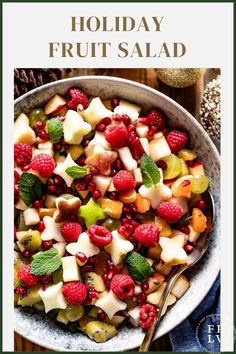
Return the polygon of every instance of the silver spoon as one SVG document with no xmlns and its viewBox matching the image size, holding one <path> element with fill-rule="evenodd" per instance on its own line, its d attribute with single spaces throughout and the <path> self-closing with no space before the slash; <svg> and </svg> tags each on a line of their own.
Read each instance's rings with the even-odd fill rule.
<svg viewBox="0 0 236 354">
<path fill-rule="evenodd" d="M 161 301 L 159 305 L 159 310 L 156 317 L 154 322 L 152 324 L 148 329 L 146 333 L 142 343 L 139 349 L 139 352 L 146 352 L 148 351 L 157 327 L 158 327 L 161 319 L 162 313 L 168 297 L 176 281 L 181 273 L 190 268 L 194 266 L 203 256 L 208 249 L 210 236 L 212 230 L 214 217 L 215 214 L 213 196 L 207 191 L 203 194 L 203 198 L 206 204 L 206 210 L 207 210 L 205 214 L 210 222 L 211 226 L 210 230 L 201 234 L 197 241 L 194 245 L 192 252 L 188 256 L 188 263 L 175 267 L 168 277 L 167 284 L 163 293 Z"/>
</svg>

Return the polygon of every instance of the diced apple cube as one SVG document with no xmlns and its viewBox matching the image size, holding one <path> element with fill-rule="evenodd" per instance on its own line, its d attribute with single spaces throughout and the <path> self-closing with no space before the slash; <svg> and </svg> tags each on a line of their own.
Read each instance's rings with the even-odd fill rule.
<svg viewBox="0 0 236 354">
<path fill-rule="evenodd" d="M 162 132 L 158 132 L 153 135 L 153 139 L 156 139 L 162 137 L 164 134 Z"/>
<path fill-rule="evenodd" d="M 58 94 L 54 96 L 49 100 L 44 108 L 45 114 L 48 115 L 52 114 L 57 111 L 61 109 L 62 107 L 66 105 L 66 100 Z"/>
<path fill-rule="evenodd" d="M 104 196 L 112 180 L 112 177 L 105 176 L 101 175 L 96 175 L 94 176 L 93 177 L 93 181 L 96 185 L 96 187 L 100 192 L 102 197 L 103 196 Z"/>
<path fill-rule="evenodd" d="M 165 282 L 161 284 L 157 290 L 158 291 L 156 291 L 152 293 L 147 296 L 147 302 L 151 303 L 152 304 L 157 306 L 160 302 L 161 299 L 167 283 Z"/>
<path fill-rule="evenodd" d="M 142 292 L 141 286 L 136 284 L 135 286 L 134 295 L 137 296 Z"/>
<path fill-rule="evenodd" d="M 189 167 L 190 174 L 194 176 L 201 175 L 205 175 L 204 168 L 202 164 L 203 163 L 197 162 L 191 167 Z"/>
<path fill-rule="evenodd" d="M 158 138 L 151 141 L 149 144 L 150 155 L 153 160 L 156 161 L 157 161 L 171 154 L 171 151 L 167 142 L 164 136 L 162 136 Z"/>
<path fill-rule="evenodd" d="M 47 142 L 39 143 L 38 145 L 38 149 L 41 150 L 46 150 L 44 149 L 49 150 L 53 150 L 53 145 L 51 141 L 45 141 Z"/>
<path fill-rule="evenodd" d="M 176 281 L 171 291 L 172 294 L 179 299 L 180 298 L 183 296 L 190 286 L 189 282 L 187 278 L 184 274 L 181 274 Z"/>
<path fill-rule="evenodd" d="M 31 145 L 33 145 L 34 144 L 36 140 L 36 136 L 34 130 L 29 126 L 29 122 L 28 117 L 24 114 L 22 113 L 17 119 L 14 124 L 13 132 L 14 138 L 14 143 L 25 143 Z"/>
<path fill-rule="evenodd" d="M 200 235 L 200 233 L 194 230 L 191 224 L 188 225 L 190 232 L 188 236 L 189 241 L 192 242 L 196 242 Z"/>
<path fill-rule="evenodd" d="M 155 270 L 159 272 L 165 276 L 169 275 L 172 269 L 172 266 L 167 264 L 162 261 L 160 261 L 154 268 Z"/>
<path fill-rule="evenodd" d="M 158 244 L 154 247 L 149 247 L 148 250 L 147 256 L 153 259 L 158 260 L 160 259 L 160 255 L 162 250 L 159 244 Z"/>
<path fill-rule="evenodd" d="M 23 213 L 24 217 L 25 225 L 35 225 L 39 223 L 40 219 L 38 212 L 36 208 L 27 208 Z"/>
<path fill-rule="evenodd" d="M 118 106 L 114 109 L 114 113 L 117 114 L 125 114 L 127 115 L 132 119 L 130 120 L 134 123 L 138 118 L 142 108 L 138 105 L 121 99 Z"/>
<path fill-rule="evenodd" d="M 141 184 L 143 181 L 142 175 L 141 173 L 141 169 L 139 168 L 134 168 L 132 172 L 135 180 L 137 184 Z"/>
<path fill-rule="evenodd" d="M 15 208 L 19 210 L 26 210 L 27 208 L 27 207 L 23 200 L 20 198 L 15 205 Z"/>
<path fill-rule="evenodd" d="M 130 310 L 129 310 L 128 314 L 129 316 L 129 320 L 131 324 L 135 327 L 138 327 L 139 325 L 139 318 L 140 314 L 141 306 L 136 306 L 136 307 Z"/>
<path fill-rule="evenodd" d="M 126 170 L 127 169 L 128 171 L 132 171 L 132 170 L 137 168 L 137 163 L 133 158 L 131 153 L 128 147 L 123 147 L 119 149 L 118 150 L 119 156 Z"/>
<path fill-rule="evenodd" d="M 107 109 L 99 97 L 97 97 L 92 99 L 87 109 L 81 112 L 86 122 L 87 122 L 92 125 L 93 130 L 97 124 L 98 124 L 100 120 L 106 117 L 110 117 L 113 113 L 112 111 Z"/>
<path fill-rule="evenodd" d="M 45 200 L 45 202 L 44 203 L 47 208 L 54 208 L 56 206 L 55 201 L 57 197 L 56 196 L 47 194 Z"/>
<path fill-rule="evenodd" d="M 140 141 L 144 150 L 147 155 L 149 155 L 149 142 L 147 138 L 140 138 Z"/>
<path fill-rule="evenodd" d="M 75 281 L 81 281 L 81 277 L 79 267 L 75 256 L 67 256 L 60 259 L 62 260 L 63 276 L 63 280 L 64 282 Z"/>
<path fill-rule="evenodd" d="M 149 129 L 147 125 L 145 125 L 138 123 L 136 127 L 136 133 L 140 138 L 144 138 L 148 137 L 148 133 Z"/>
<path fill-rule="evenodd" d="M 104 135 L 104 133 L 96 131 L 94 137 L 89 143 L 87 147 L 86 147 L 84 151 L 85 151 L 86 156 L 88 156 L 92 155 L 94 151 L 94 147 L 97 145 L 101 145 L 105 150 L 111 150 L 111 146 L 107 141 Z"/>
</svg>

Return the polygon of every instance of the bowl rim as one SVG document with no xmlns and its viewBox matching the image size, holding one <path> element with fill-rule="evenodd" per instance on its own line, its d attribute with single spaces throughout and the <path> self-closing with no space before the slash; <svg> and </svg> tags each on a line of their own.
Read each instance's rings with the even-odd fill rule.
<svg viewBox="0 0 236 354">
<path fill-rule="evenodd" d="M 46 90 L 51 87 L 63 85 L 65 83 L 71 83 L 73 86 L 74 82 L 79 84 L 79 81 L 94 81 L 92 80 L 123 83 L 129 86 L 136 87 L 149 92 L 152 94 L 159 96 L 174 106 L 186 116 L 189 118 L 192 123 L 196 125 L 203 135 L 205 139 L 207 139 L 211 149 L 216 159 L 218 164 L 220 165 L 220 156 L 218 151 L 214 143 L 196 118 L 182 106 L 174 100 L 168 96 L 158 90 L 145 85 L 138 82 L 122 78 L 110 76 L 102 75 L 86 75 L 84 76 L 78 76 L 54 81 L 44 85 L 38 87 L 26 93 L 14 100 L 14 106 L 32 95 L 36 94 L 42 90 Z M 188 317 L 193 312 L 206 296 L 213 284 L 219 273 L 220 269 L 220 263 L 218 263 L 218 267 L 215 267 L 215 271 L 212 275 L 211 281 L 207 283 L 205 287 L 205 291 L 199 296 L 194 304 L 194 308 L 186 311 L 184 317 L 180 317 L 175 323 L 175 326 L 170 330 L 172 330 Z M 57 347 L 56 349 L 52 344 L 52 346 L 45 343 L 40 342 L 37 338 L 25 336 L 21 330 L 16 329 L 16 324 L 13 330 L 24 338 L 31 341 L 36 344 L 44 347 L 47 349 L 61 351 L 66 351 L 71 352 L 76 351 L 73 349 L 65 350 L 65 348 Z M 137 345 L 138 343 L 132 344 L 124 349 L 121 349 L 121 351 L 126 350 L 130 350 L 137 347 L 142 341 Z M 160 337 L 157 331 L 153 341 Z M 164 335 L 168 333 L 167 330 L 160 335 Z M 77 349 L 75 350 L 80 352 L 83 350 Z M 111 349 L 108 350 L 112 351 Z"/>
</svg>

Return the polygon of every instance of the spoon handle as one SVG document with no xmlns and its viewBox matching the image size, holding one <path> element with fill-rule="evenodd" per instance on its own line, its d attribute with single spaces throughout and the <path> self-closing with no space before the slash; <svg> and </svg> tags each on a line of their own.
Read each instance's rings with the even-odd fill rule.
<svg viewBox="0 0 236 354">
<path fill-rule="evenodd" d="M 146 333 L 142 343 L 139 349 L 139 352 L 146 352 L 148 351 L 157 327 L 158 327 L 160 322 L 162 313 L 168 297 L 172 289 L 174 284 L 179 276 L 186 268 L 187 267 L 182 267 L 175 269 L 172 274 L 171 274 L 164 291 L 162 297 L 159 307 L 159 310 L 156 317 L 154 322 L 152 324 L 148 329 Z"/>
</svg>

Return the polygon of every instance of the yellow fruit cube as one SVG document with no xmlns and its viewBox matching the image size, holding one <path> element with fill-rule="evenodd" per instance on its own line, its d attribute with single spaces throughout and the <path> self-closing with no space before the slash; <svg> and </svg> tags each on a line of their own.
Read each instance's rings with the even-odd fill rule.
<svg viewBox="0 0 236 354">
<path fill-rule="evenodd" d="M 149 199 L 143 197 L 138 193 L 137 192 L 135 203 L 137 210 L 137 212 L 142 213 L 144 213 L 150 209 L 150 200 L 147 200 Z"/>
<path fill-rule="evenodd" d="M 183 149 L 178 152 L 178 157 L 183 159 L 185 161 L 189 161 L 194 160 L 197 156 L 196 152 L 193 150 L 185 149 Z"/>
<path fill-rule="evenodd" d="M 199 208 L 194 208 L 192 212 L 192 215 L 191 224 L 193 228 L 196 232 L 201 233 L 206 229 L 207 223 L 207 219 L 206 217 Z"/>
<path fill-rule="evenodd" d="M 155 219 L 155 224 L 159 229 L 160 233 L 159 235 L 160 237 L 165 236 L 167 237 L 171 235 L 172 231 L 170 226 L 167 222 L 167 221 L 162 218 L 158 216 L 156 216 Z"/>
<path fill-rule="evenodd" d="M 78 159 L 83 153 L 84 150 L 82 146 L 80 145 L 71 145 L 69 149 L 68 148 L 68 152 L 71 156 L 74 161 Z"/>
<path fill-rule="evenodd" d="M 132 190 L 124 191 L 119 193 L 119 199 L 124 203 L 130 204 L 131 203 L 135 202 L 137 197 L 137 193 L 136 193 L 135 189 L 130 189 Z"/>
<path fill-rule="evenodd" d="M 109 198 L 100 198 L 99 201 L 99 203 L 104 212 L 111 217 L 116 219 L 120 219 L 122 211 L 123 205 L 123 204 L 121 201 L 108 199 Z"/>
</svg>

